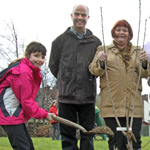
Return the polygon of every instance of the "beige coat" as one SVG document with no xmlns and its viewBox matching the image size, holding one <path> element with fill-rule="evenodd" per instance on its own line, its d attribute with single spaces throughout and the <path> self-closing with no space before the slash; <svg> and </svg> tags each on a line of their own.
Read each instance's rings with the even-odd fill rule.
<svg viewBox="0 0 150 150">
<path fill-rule="evenodd" d="M 118 117 L 125 117 L 128 111 L 129 106 L 130 104 L 130 115 L 128 116 L 131 116 L 131 112 L 133 107 L 133 103 L 134 99 L 135 99 L 135 106 L 134 117 L 142 117 L 142 102 L 141 93 L 142 89 L 141 78 L 147 78 L 149 73 L 148 69 L 144 70 L 142 67 L 141 72 L 141 76 L 139 86 L 137 93 L 136 100 L 135 96 L 137 84 L 139 74 L 140 66 L 139 53 L 141 50 L 138 46 L 138 48 L 136 46 L 132 46 L 131 51 L 131 58 L 129 62 L 129 66 L 127 68 L 125 65 L 120 54 L 118 54 L 119 49 L 115 48 L 114 43 L 110 44 L 112 45 L 106 46 L 107 62 L 107 69 L 109 81 L 109 84 L 113 101 L 115 108 L 117 116 Z M 110 93 L 107 86 L 107 82 L 106 78 L 105 69 L 101 69 L 100 63 L 97 57 L 97 56 L 100 51 L 103 51 L 103 47 L 99 46 L 92 62 L 89 67 L 90 72 L 94 75 L 96 76 L 100 76 L 100 82 L 101 94 L 100 92 L 101 98 L 100 113 L 102 117 L 114 117 L 114 113 L 110 97 Z M 137 53 L 137 57 L 136 57 L 136 53 Z M 133 79 L 132 81 L 132 77 L 133 75 Z M 149 68 L 149 64 L 148 67 L 146 68 Z M 133 73 L 134 70 L 134 75 Z"/>
</svg>

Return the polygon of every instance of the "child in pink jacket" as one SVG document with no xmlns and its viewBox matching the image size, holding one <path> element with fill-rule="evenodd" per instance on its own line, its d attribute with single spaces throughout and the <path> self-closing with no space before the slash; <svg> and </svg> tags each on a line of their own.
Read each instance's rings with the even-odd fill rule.
<svg viewBox="0 0 150 150">
<path fill-rule="evenodd" d="M 41 72 L 40 68 L 43 64 L 45 62 L 46 50 L 45 46 L 40 43 L 36 42 L 31 42 L 27 47 L 25 51 L 25 58 L 19 59 L 9 65 L 9 67 L 4 70 L 0 73 L 0 124 L 3 128 L 7 134 L 12 147 L 15 150 L 34 150 L 34 147 L 30 136 L 26 128 L 25 123 L 27 121 L 32 117 L 38 119 L 42 119 L 42 118 L 46 119 L 50 121 L 52 120 L 51 117 L 52 113 L 48 113 L 48 111 L 43 109 L 39 107 L 35 101 L 35 98 L 39 89 L 41 82 L 42 79 Z"/>
</svg>

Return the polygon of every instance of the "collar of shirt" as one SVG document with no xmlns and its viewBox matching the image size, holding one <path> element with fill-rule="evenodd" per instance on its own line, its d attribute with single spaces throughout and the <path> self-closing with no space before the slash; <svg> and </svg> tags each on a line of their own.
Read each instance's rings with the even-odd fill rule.
<svg viewBox="0 0 150 150">
<path fill-rule="evenodd" d="M 81 39 L 85 36 L 86 32 L 86 28 L 80 36 L 71 26 L 70 31 L 75 34 L 78 39 Z"/>
</svg>

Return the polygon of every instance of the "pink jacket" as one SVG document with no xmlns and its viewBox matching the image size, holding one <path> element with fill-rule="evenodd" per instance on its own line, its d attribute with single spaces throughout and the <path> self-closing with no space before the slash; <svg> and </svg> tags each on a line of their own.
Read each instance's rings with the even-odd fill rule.
<svg viewBox="0 0 150 150">
<path fill-rule="evenodd" d="M 49 112 L 39 107 L 35 101 L 35 98 L 39 89 L 41 82 L 42 78 L 41 76 L 40 69 L 34 66 L 27 58 L 23 58 L 18 65 L 8 70 L 0 79 L 0 125 L 11 125 L 20 124 L 25 122 L 29 120 L 31 117 L 39 119 L 46 118 Z"/>
</svg>

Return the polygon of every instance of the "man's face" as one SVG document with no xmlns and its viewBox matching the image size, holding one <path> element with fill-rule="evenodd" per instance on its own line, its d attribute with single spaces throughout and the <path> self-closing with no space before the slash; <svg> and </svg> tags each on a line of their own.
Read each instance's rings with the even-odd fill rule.
<svg viewBox="0 0 150 150">
<path fill-rule="evenodd" d="M 75 30 L 79 31 L 77 30 L 84 31 L 85 27 L 86 24 L 89 17 L 88 15 L 87 8 L 85 6 L 79 5 L 75 8 L 75 9 L 73 13 L 71 15 L 73 22 L 73 26 L 75 29 Z"/>
</svg>

